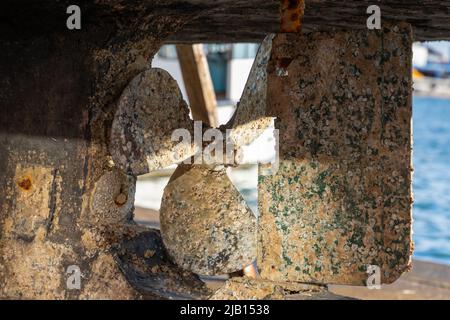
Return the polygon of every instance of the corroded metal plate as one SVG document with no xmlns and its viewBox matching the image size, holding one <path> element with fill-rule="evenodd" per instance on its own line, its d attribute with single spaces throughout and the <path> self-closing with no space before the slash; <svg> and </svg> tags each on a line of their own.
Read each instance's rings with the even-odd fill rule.
<svg viewBox="0 0 450 320">
<path fill-rule="evenodd" d="M 280 168 L 274 176 L 259 176 L 259 201 L 260 215 L 258 264 L 263 278 L 274 280 L 363 285 L 368 277 L 368 265 L 378 265 L 382 283 L 391 283 L 409 268 L 412 248 L 411 233 L 411 102 L 411 83 L 412 37 L 409 25 L 399 25 L 380 31 L 357 31 L 330 33 L 315 33 L 303 35 L 279 35 L 274 41 L 272 59 L 274 66 L 285 60 L 286 74 L 274 72 L 269 73 L 268 96 L 270 115 L 277 116 L 276 128 L 280 130 Z"/>
</svg>

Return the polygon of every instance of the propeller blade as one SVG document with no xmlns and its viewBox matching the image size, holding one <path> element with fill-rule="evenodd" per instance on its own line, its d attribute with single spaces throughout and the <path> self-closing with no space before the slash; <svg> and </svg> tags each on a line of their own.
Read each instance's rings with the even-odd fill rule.
<svg viewBox="0 0 450 320">
<path fill-rule="evenodd" d="M 193 122 L 189 117 L 189 110 L 176 81 L 164 70 L 155 68 L 144 71 L 133 79 L 120 97 L 116 114 L 112 125 L 110 150 L 114 163 L 122 170 L 129 174 L 137 176 L 162 168 L 190 157 L 196 152 L 197 148 L 190 138 L 193 134 Z M 177 128 L 179 133 L 189 134 L 189 140 L 184 140 L 180 144 L 178 134 L 176 139 L 172 139 L 172 135 Z"/>
<path fill-rule="evenodd" d="M 230 137 L 237 147 L 248 145 L 260 136 L 266 128 L 270 126 L 273 118 L 267 116 L 267 75 L 272 49 L 272 41 L 275 35 L 271 34 L 266 37 L 259 49 L 251 70 L 243 93 L 240 101 L 233 116 L 224 128 L 231 129 Z"/>
<path fill-rule="evenodd" d="M 169 254 L 179 266 L 198 274 L 207 275 L 227 274 L 240 270 L 254 261 L 256 256 L 256 223 L 256 218 L 246 204 L 244 200 L 227 176 L 226 169 L 222 167 L 214 168 L 201 165 L 180 165 L 165 189 L 160 211 L 161 229 L 163 240 Z"/>
</svg>

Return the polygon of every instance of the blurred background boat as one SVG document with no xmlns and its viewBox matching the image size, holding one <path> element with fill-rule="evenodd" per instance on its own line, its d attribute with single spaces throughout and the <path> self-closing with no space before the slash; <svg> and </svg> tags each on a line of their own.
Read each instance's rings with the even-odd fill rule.
<svg viewBox="0 0 450 320">
<path fill-rule="evenodd" d="M 438 48 L 434 48 L 431 43 L 415 43 L 413 47 L 413 74 L 415 95 L 421 95 L 448 98 L 450 98 L 450 60 L 448 50 L 443 43 Z"/>
</svg>

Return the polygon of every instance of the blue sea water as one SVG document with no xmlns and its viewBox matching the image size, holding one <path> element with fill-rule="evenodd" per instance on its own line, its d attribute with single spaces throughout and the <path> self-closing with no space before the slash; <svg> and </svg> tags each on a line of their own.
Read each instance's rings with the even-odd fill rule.
<svg viewBox="0 0 450 320">
<path fill-rule="evenodd" d="M 414 175 L 413 182 L 414 200 L 413 213 L 414 221 L 413 225 L 415 248 L 414 257 L 419 259 L 432 261 L 440 263 L 450 264 L 450 100 L 424 97 L 414 97 L 413 106 L 413 113 L 414 141 L 413 148 Z"/>
</svg>

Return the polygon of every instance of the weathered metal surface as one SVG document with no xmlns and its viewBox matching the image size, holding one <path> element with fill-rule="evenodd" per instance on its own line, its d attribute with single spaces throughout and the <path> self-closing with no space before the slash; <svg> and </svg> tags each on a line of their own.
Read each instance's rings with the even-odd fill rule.
<svg viewBox="0 0 450 320">
<path fill-rule="evenodd" d="M 172 41 L 200 39 L 202 34 L 208 40 L 254 40 L 280 29 L 280 0 L 261 1 L 223 0 L 214 2 L 201 0 L 141 0 L 132 2 L 121 0 L 86 1 L 82 3 L 82 30 L 70 31 L 66 28 L 66 9 L 71 2 L 65 0 L 56 2 L 8 1 L 2 3 L 2 25 L 0 32 L 0 169 L 3 177 L 0 181 L 0 219 L 0 298 L 46 299 L 107 298 L 123 299 L 167 296 L 168 292 L 156 289 L 161 282 L 170 281 L 184 288 L 180 294 L 185 296 L 187 283 L 179 282 L 179 274 L 173 279 L 170 272 L 148 270 L 155 263 L 130 249 L 139 244 L 125 245 L 124 252 L 120 249 L 130 234 L 139 232 L 139 228 L 130 221 L 134 179 L 122 174 L 112 174 L 110 140 L 111 126 L 118 107 L 117 100 L 132 79 L 147 69 L 149 59 L 170 36 Z M 449 1 L 441 1 L 425 6 L 420 2 L 399 4 L 390 1 L 391 12 L 382 8 L 382 17 L 413 21 L 418 39 L 449 37 L 448 18 Z M 311 0 L 307 6 L 303 28 L 329 28 L 335 26 L 365 28 L 365 1 L 338 2 Z M 397 263 L 391 257 L 403 252 L 406 241 L 394 239 L 396 228 L 401 231 L 405 217 L 391 207 L 380 224 L 380 215 L 375 215 L 375 226 L 385 228 L 384 237 L 376 233 L 375 241 L 384 242 L 387 251 L 379 256 L 384 262 Z M 399 171 L 392 163 L 393 180 L 384 179 L 382 191 L 374 187 L 382 199 L 389 192 L 403 195 L 403 189 L 389 189 L 402 177 L 409 182 L 402 169 L 405 165 L 401 158 Z M 389 111 L 392 104 L 385 98 L 385 131 L 389 140 L 380 148 L 379 155 L 398 141 L 389 137 L 391 123 L 400 119 L 401 108 L 392 113 L 399 118 L 392 120 Z M 83 275 L 80 289 L 68 289 L 67 284 L 67 266 L 78 265 Z M 221 195 L 204 187 L 204 200 L 212 193 L 217 204 L 222 203 Z M 354 218 L 352 229 L 359 230 L 360 219 L 349 214 L 343 218 Z M 390 158 L 373 157 L 385 164 L 383 169 L 390 170 Z M 248 215 L 245 205 L 237 205 L 234 199 L 231 203 Z M 225 199 L 236 192 L 227 190 L 221 193 Z M 248 230 L 254 227 L 251 218 L 241 221 L 248 224 Z M 138 280 L 147 275 L 149 279 L 143 287 Z M 399 57 L 386 57 L 385 70 L 390 66 L 389 61 Z M 405 70 L 393 66 L 393 74 Z M 360 255 L 344 252 L 344 258 Z M 236 234 L 253 237 L 253 232 Z M 138 239 L 152 243 L 152 237 Z M 351 187 L 358 184 L 354 174 Z M 156 279 L 155 273 L 162 273 L 162 278 Z M 245 240 L 248 246 L 254 247 L 251 241 Z M 289 265 L 289 276 L 295 273 Z M 394 206 L 400 202 L 394 196 Z M 332 14 L 323 15 L 324 9 Z M 351 268 L 343 264 L 344 271 Z M 401 91 L 393 97 L 401 97 Z M 399 157 L 405 153 L 397 151 Z M 336 53 L 330 49 L 330 56 Z"/>
<path fill-rule="evenodd" d="M 275 72 L 269 73 L 268 88 L 269 114 L 277 117 L 276 128 L 280 130 L 280 168 L 274 176 L 259 176 L 260 239 L 258 263 L 263 278 L 276 280 L 363 285 L 368 276 L 367 265 L 380 266 L 382 283 L 391 283 L 410 267 L 411 244 L 411 90 L 412 36 L 410 26 L 404 24 L 377 31 L 354 31 L 330 33 L 315 33 L 304 35 L 280 35 L 274 40 L 272 60 L 291 59 L 285 75 L 281 76 Z"/>
<path fill-rule="evenodd" d="M 46 167 L 33 166 L 24 168 L 21 164 L 17 164 L 14 183 L 11 187 L 11 191 L 15 204 L 15 209 L 13 215 L 6 222 L 8 226 L 12 227 L 12 231 L 19 237 L 25 239 L 32 239 L 36 236 L 40 229 L 46 230 L 46 226 L 52 218 L 51 206 L 51 190 L 56 187 L 57 179 L 56 175 L 52 168 Z"/>
<path fill-rule="evenodd" d="M 183 98 L 177 83 L 167 71 L 155 68 L 147 70 L 134 78 L 122 94 L 119 100 L 117 111 L 112 125 L 110 151 L 115 164 L 124 171 L 137 176 L 165 167 L 190 157 L 194 154 L 197 148 L 194 143 L 181 143 L 177 140 L 172 139 L 173 132 L 178 129 L 186 129 L 193 138 L 193 123 L 189 116 L 189 110 Z"/>
<path fill-rule="evenodd" d="M 201 165 L 179 167 L 169 183 L 165 188 L 160 211 L 161 229 L 163 240 L 169 254 L 178 265 L 199 274 L 206 275 L 225 274 L 240 270 L 249 265 L 256 259 L 256 218 L 246 204 L 244 200 L 228 178 L 225 168 L 211 168 Z"/>
<path fill-rule="evenodd" d="M 91 194 L 90 205 L 90 210 L 85 213 L 89 213 L 89 217 L 84 216 L 84 220 L 88 220 L 93 224 L 99 225 L 106 224 L 110 225 L 117 224 L 123 224 L 132 220 L 132 216 L 134 207 L 134 198 L 136 186 L 136 178 L 133 176 L 128 176 L 116 169 L 106 172 L 95 184 Z"/>
<path fill-rule="evenodd" d="M 198 165 L 192 166 L 180 165 L 175 172 L 165 190 L 160 213 L 163 238 L 170 254 L 179 265 L 198 273 L 207 275 L 228 273 L 240 270 L 254 261 L 256 253 L 256 219 L 228 178 L 223 163 L 215 163 L 222 166 L 217 170 L 206 166 Z M 232 129 L 229 136 L 235 148 L 251 143 L 255 139 L 270 125 L 272 118 L 266 117 L 267 99 L 267 69 L 271 51 L 273 35 L 269 35 L 262 44 L 254 63 L 240 102 L 234 115 L 227 125 L 222 128 Z M 234 163 L 235 159 L 225 158 L 228 164 L 230 160 Z"/>
<path fill-rule="evenodd" d="M 267 110 L 267 70 L 272 48 L 272 42 L 275 35 L 271 34 L 266 37 L 259 49 L 251 70 L 242 95 L 235 112 L 225 128 L 231 129 L 229 137 L 235 146 L 238 147 L 249 144 L 257 138 L 272 122 L 274 118 L 266 116 Z"/>
<path fill-rule="evenodd" d="M 216 291 L 210 298 L 210 300 L 283 300 L 287 299 L 289 295 L 296 294 L 297 299 L 313 297 L 326 291 L 324 287 L 317 286 L 292 282 L 274 282 L 262 279 L 253 279 L 245 277 L 236 277 L 227 281 L 224 286 Z"/>
<path fill-rule="evenodd" d="M 117 261 L 120 268 L 125 275 L 128 281 L 142 294 L 143 298 L 176 299 L 195 299 L 206 298 L 210 293 L 203 282 L 195 275 L 188 271 L 182 269 L 176 265 L 171 261 L 163 244 L 159 231 L 145 228 L 142 227 L 130 237 L 126 238 L 118 251 Z"/>
<path fill-rule="evenodd" d="M 122 299 L 143 298 L 141 294 L 127 280 L 111 251 L 121 245 L 125 225 L 134 229 L 131 221 L 134 181 L 122 176 L 108 176 L 112 169 L 108 147 L 110 130 L 120 94 L 133 78 L 148 67 L 148 62 L 167 36 L 179 28 L 191 16 L 186 14 L 173 15 L 157 13 L 134 2 L 135 7 L 103 7 L 97 2 L 86 2 L 87 10 L 82 12 L 82 31 L 69 31 L 66 27 L 68 1 L 23 2 L 15 1 L 2 4 L 2 17 L 13 23 L 2 24 L 0 31 L 0 170 L 0 272 L 0 299 L 72 299 L 95 298 Z M 80 289 L 68 287 L 68 266 L 78 266 L 82 275 Z M 122 194 L 118 192 L 118 184 L 130 187 Z M 98 18 L 104 11 L 111 15 Z M 15 21 L 22 21 L 19 27 L 15 25 Z M 94 4 L 99 11 L 92 10 Z M 107 236 L 113 231 L 114 237 Z"/>
</svg>

